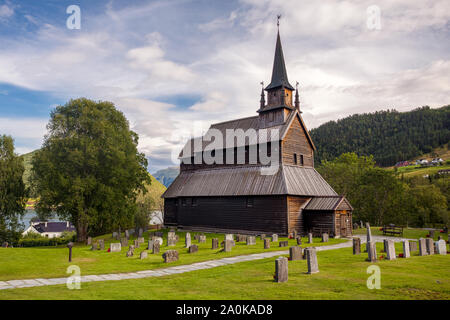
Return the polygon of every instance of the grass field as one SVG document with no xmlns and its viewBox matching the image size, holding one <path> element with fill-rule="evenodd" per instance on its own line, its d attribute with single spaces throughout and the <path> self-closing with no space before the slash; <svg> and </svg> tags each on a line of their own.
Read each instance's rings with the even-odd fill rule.
<svg viewBox="0 0 450 320">
<path fill-rule="evenodd" d="M 247 246 L 244 242 L 236 243 L 231 252 L 223 252 L 219 249 L 211 250 L 211 238 L 217 237 L 221 242 L 224 238 L 224 234 L 206 234 L 208 241 L 204 244 L 199 244 L 199 252 L 190 255 L 184 247 L 184 233 L 178 232 L 180 240 L 176 247 L 167 247 L 165 242 L 161 249 L 161 254 L 154 255 L 150 253 L 147 259 L 139 260 L 139 253 L 147 248 L 147 241 L 135 250 L 133 257 L 126 258 L 126 248 L 122 248 L 122 252 L 109 253 L 105 251 L 91 251 L 90 246 L 82 245 L 76 245 L 73 249 L 72 264 L 76 264 L 81 268 L 83 275 L 94 274 L 129 272 L 167 267 L 161 256 L 164 251 L 170 249 L 175 249 L 179 251 L 179 261 L 170 265 L 181 265 L 233 256 L 269 251 L 285 250 L 288 248 L 279 248 L 277 243 L 271 243 L 271 249 L 263 250 L 263 241 L 257 238 L 255 246 Z M 70 264 L 68 260 L 68 249 L 64 247 L 37 247 L 33 248 L 0 248 L 0 281 L 18 279 L 65 277 L 67 268 Z M 341 243 L 347 241 L 340 239 L 332 239 L 327 243 L 320 243 L 320 238 L 314 238 L 315 246 Z M 93 239 L 95 241 L 101 238 L 105 239 L 105 249 L 109 248 L 109 242 L 117 242 L 110 235 Z M 290 239 L 289 246 L 296 245 L 296 240 Z M 192 232 L 192 244 L 198 244 L 193 239 Z M 144 233 L 146 241 L 149 233 Z M 133 236 L 128 243 L 132 245 Z M 280 237 L 280 241 L 289 239 Z M 303 243 L 307 242 L 305 237 Z"/>
<path fill-rule="evenodd" d="M 401 167 L 397 169 L 398 174 L 402 175 L 406 178 L 410 178 L 415 176 L 419 176 L 422 177 L 426 175 L 431 175 L 435 174 L 440 170 L 446 170 L 450 169 L 450 165 L 445 165 L 439 166 L 435 166 L 423 167 L 419 165 L 409 166 L 405 167 Z"/>
<path fill-rule="evenodd" d="M 403 237 L 406 238 L 413 239 L 426 238 L 426 235 L 429 234 L 429 231 L 421 229 L 415 228 L 404 228 L 403 231 Z M 374 235 L 383 236 L 383 232 L 380 227 L 370 227 L 372 235 Z M 368 229 L 364 228 L 360 228 L 358 229 L 354 229 L 353 232 L 354 235 L 366 235 Z M 447 240 L 448 240 L 448 234 L 446 233 L 440 233 L 439 231 L 435 231 L 434 240 L 438 240 L 438 236 L 441 236 L 442 239 Z"/>
<path fill-rule="evenodd" d="M 0 299 L 168 299 L 216 299 L 220 300 L 239 299 L 398 299 L 450 299 L 450 255 L 442 256 L 437 255 L 420 257 L 415 255 L 408 259 L 398 259 L 394 261 L 381 260 L 375 264 L 379 266 L 381 271 L 381 289 L 368 289 L 366 285 L 368 276 L 367 267 L 372 264 L 365 261 L 367 254 L 353 255 L 351 247 L 335 250 L 318 252 L 319 273 L 311 275 L 304 274 L 307 270 L 306 261 L 289 261 L 289 281 L 285 283 L 274 283 L 273 278 L 275 258 L 240 263 L 226 266 L 157 278 L 83 283 L 80 290 L 70 290 L 64 285 L 31 288 L 0 290 Z M 396 244 L 397 253 L 401 251 L 401 243 Z M 379 253 L 383 245 L 379 243 L 377 249 Z"/>
</svg>

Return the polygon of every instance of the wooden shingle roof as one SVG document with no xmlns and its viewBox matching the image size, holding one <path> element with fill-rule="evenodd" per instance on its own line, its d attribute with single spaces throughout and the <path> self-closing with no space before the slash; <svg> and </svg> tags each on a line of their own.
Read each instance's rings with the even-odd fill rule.
<svg viewBox="0 0 450 320">
<path fill-rule="evenodd" d="M 163 195 L 164 198 L 206 196 L 239 196 L 262 195 L 288 195 L 311 196 L 336 196 L 337 194 L 332 188 L 320 175 L 314 168 L 285 165 L 281 165 L 276 173 L 267 175 L 263 173 L 261 166 L 248 166 L 197 170 L 193 171 L 184 171 L 176 178 Z"/>
<path fill-rule="evenodd" d="M 347 199 L 343 196 L 322 196 L 320 197 L 316 197 L 312 198 L 305 208 L 305 210 L 331 211 L 338 210 L 353 210 L 353 209 Z"/>
</svg>

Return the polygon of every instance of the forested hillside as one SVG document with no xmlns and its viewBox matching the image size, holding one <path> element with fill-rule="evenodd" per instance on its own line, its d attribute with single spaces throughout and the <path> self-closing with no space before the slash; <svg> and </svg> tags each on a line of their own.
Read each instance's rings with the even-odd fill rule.
<svg viewBox="0 0 450 320">
<path fill-rule="evenodd" d="M 317 164 L 325 159 L 331 160 L 346 152 L 352 152 L 366 156 L 373 155 L 377 164 L 383 166 L 390 166 L 399 161 L 411 159 L 430 152 L 435 148 L 449 142 L 450 138 L 450 105 L 435 109 L 424 107 L 407 112 L 399 112 L 394 110 L 382 111 L 367 114 L 357 114 L 335 121 L 331 121 L 311 130 L 311 136 L 317 148 L 316 157 Z"/>
</svg>

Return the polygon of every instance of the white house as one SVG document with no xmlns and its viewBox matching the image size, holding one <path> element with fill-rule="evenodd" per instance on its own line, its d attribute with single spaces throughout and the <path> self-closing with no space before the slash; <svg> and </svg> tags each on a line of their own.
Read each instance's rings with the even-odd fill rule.
<svg viewBox="0 0 450 320">
<path fill-rule="evenodd" d="M 68 222 L 32 222 L 31 225 L 21 234 L 24 236 L 29 233 L 37 233 L 45 237 L 52 238 L 56 237 L 60 237 L 64 231 L 70 232 L 75 231 L 75 227 Z"/>
</svg>

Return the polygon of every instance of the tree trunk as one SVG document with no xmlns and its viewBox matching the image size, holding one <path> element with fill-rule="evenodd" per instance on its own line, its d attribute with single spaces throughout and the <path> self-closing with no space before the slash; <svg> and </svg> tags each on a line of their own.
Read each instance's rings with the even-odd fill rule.
<svg viewBox="0 0 450 320">
<path fill-rule="evenodd" d="M 81 222 L 83 221 L 78 221 L 76 225 L 77 235 L 77 242 L 86 242 L 87 238 L 87 231 L 88 227 L 87 223 Z"/>
</svg>

